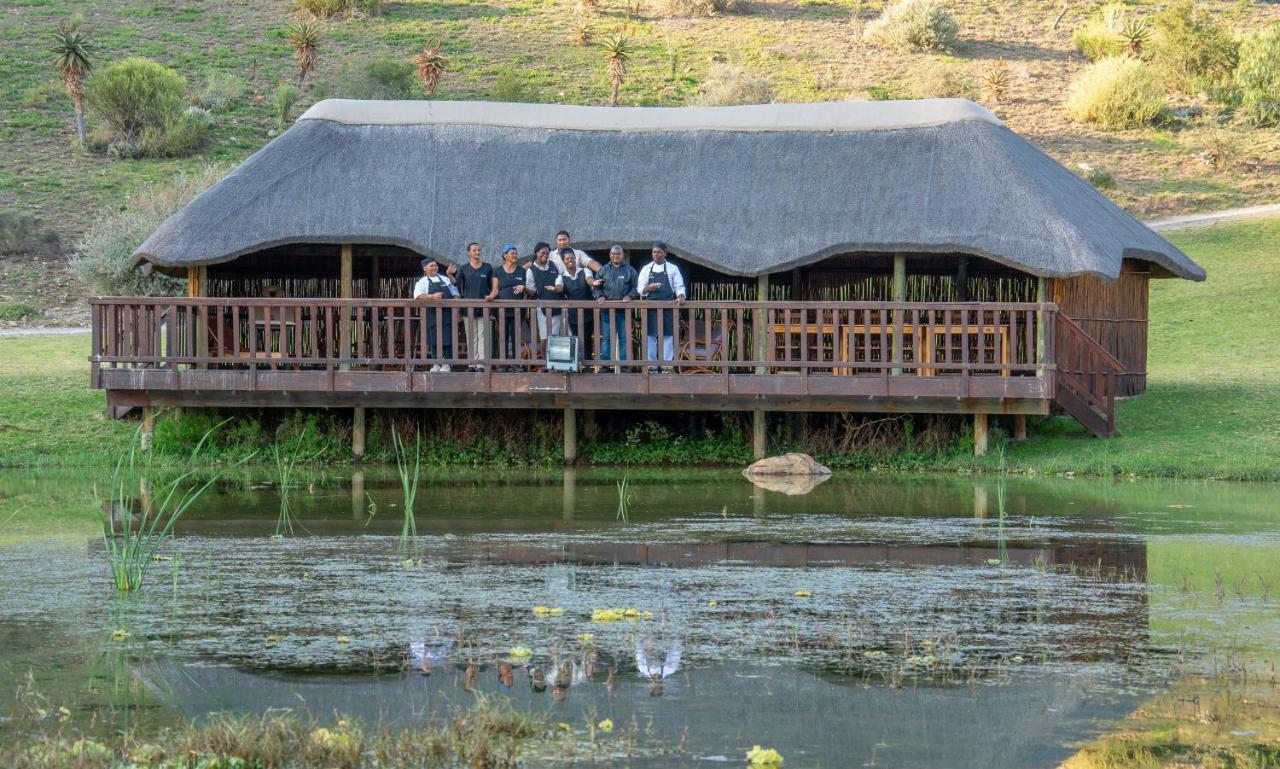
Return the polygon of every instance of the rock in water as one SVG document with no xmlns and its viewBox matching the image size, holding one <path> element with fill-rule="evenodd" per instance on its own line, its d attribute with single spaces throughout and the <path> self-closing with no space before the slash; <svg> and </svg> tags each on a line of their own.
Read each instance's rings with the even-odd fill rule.
<svg viewBox="0 0 1280 769">
<path fill-rule="evenodd" d="M 743 471 L 744 476 L 758 486 L 767 490 L 790 495 L 803 495 L 812 491 L 815 487 L 829 478 L 831 474 L 830 470 L 817 462 L 809 455 L 801 453 L 789 453 L 784 455 L 766 458 L 756 462 Z"/>
<path fill-rule="evenodd" d="M 809 455 L 801 453 L 789 453 L 781 456 L 770 457 L 757 461 L 743 471 L 744 476 L 751 478 L 755 476 L 830 476 L 831 472 L 828 468 L 818 463 Z"/>
</svg>

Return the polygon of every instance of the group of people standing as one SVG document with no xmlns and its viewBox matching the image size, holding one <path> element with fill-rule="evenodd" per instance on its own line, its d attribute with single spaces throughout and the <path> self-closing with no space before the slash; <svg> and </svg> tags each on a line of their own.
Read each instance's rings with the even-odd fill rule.
<svg viewBox="0 0 1280 769">
<path fill-rule="evenodd" d="M 611 247 L 607 263 L 601 264 L 573 246 L 568 231 L 557 232 L 555 248 L 543 241 L 535 245 L 532 259 L 522 260 L 515 243 L 502 246 L 501 263 L 495 267 L 483 260 L 481 245 L 468 243 L 466 261 L 441 272 L 439 261 L 429 257 L 421 261 L 424 275 L 414 286 L 414 300 L 435 301 L 454 299 L 483 300 L 595 301 L 606 304 L 639 300 L 681 303 L 686 299 L 686 288 L 679 267 L 667 260 L 668 250 L 662 241 L 652 244 L 652 261 L 638 271 L 627 262 L 625 250 L 618 244 Z M 591 343 L 595 336 L 594 313 L 540 307 L 533 313 L 508 307 L 494 316 L 503 324 L 504 358 L 516 361 L 520 351 L 516 349 L 517 324 L 521 324 L 521 336 L 539 344 L 551 336 L 578 335 L 584 359 L 591 359 Z M 621 361 L 629 358 L 630 326 L 626 309 L 609 309 L 600 313 L 600 360 Z M 674 311 L 648 309 L 646 351 L 647 360 L 659 360 L 658 329 L 661 314 L 661 360 L 674 360 Z M 480 307 L 460 310 L 466 342 L 472 358 L 489 358 L 491 326 Z M 452 359 L 453 311 L 428 314 L 428 342 L 432 358 Z M 442 350 L 437 350 L 437 314 L 444 326 L 441 342 Z M 431 371 L 448 370 L 448 364 L 437 364 Z"/>
</svg>

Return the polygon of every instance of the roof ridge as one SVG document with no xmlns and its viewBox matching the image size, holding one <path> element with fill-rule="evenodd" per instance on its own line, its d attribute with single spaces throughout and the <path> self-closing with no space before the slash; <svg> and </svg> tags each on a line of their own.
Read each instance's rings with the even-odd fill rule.
<svg viewBox="0 0 1280 769">
<path fill-rule="evenodd" d="M 1003 126 L 994 113 L 967 99 L 940 99 L 790 103 L 712 107 L 616 107 L 464 101 L 326 99 L 313 105 L 298 120 L 326 120 L 349 125 L 458 125 L 563 130 L 645 132 L 650 131 L 861 131 L 931 127 L 965 121 L 980 121 Z"/>
</svg>

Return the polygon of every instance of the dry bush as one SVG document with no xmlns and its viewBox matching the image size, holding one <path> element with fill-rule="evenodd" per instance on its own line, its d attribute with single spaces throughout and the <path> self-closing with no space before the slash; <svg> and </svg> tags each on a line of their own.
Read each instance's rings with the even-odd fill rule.
<svg viewBox="0 0 1280 769">
<path fill-rule="evenodd" d="M 1240 92 L 1241 110 L 1248 121 L 1255 125 L 1269 125 L 1280 123 L 1280 22 L 1275 22 L 1265 28 L 1253 31 L 1243 37 L 1240 44 L 1239 63 L 1235 73 L 1235 83 Z"/>
<path fill-rule="evenodd" d="M 768 78 L 755 76 L 742 67 L 726 63 L 717 63 L 712 66 L 707 78 L 701 85 L 692 103 L 702 106 L 721 106 L 771 103 L 774 97 L 773 84 Z"/>
<path fill-rule="evenodd" d="M 131 198 L 123 212 L 114 206 L 98 218 L 78 245 L 70 265 L 78 278 L 94 295 L 119 296 L 181 295 L 186 289 L 186 281 L 163 275 L 158 270 L 146 275 L 133 267 L 132 254 L 162 222 L 223 176 L 227 169 L 210 165 L 195 173 L 182 173 L 169 183 L 153 185 Z"/>
<path fill-rule="evenodd" d="M 956 43 L 959 26 L 940 0 L 900 0 L 885 8 L 880 17 L 867 24 L 863 32 L 863 40 L 879 47 L 920 52 L 949 50 Z"/>
<path fill-rule="evenodd" d="M 1160 112 L 1164 102 L 1164 95 L 1148 65 L 1137 59 L 1129 57 L 1109 57 L 1089 65 L 1071 82 L 1065 108 L 1072 120 L 1110 129 L 1136 128 L 1150 124 Z"/>
<path fill-rule="evenodd" d="M 962 98 L 971 99 L 976 97 L 977 89 L 972 79 L 967 76 L 963 68 L 938 62 L 931 62 L 915 71 L 909 85 L 912 96 L 916 98 Z"/>
<path fill-rule="evenodd" d="M 708 17 L 733 12 L 735 5 L 735 0 L 659 0 L 659 8 L 664 15 L 679 17 Z"/>
<path fill-rule="evenodd" d="M 1216 91 L 1228 83 L 1236 66 L 1238 55 L 1238 43 L 1226 28 L 1216 23 L 1208 12 L 1197 12 L 1189 0 L 1179 0 L 1158 13 L 1153 18 L 1154 33 L 1148 49 L 1151 62 L 1161 77 L 1171 87 L 1191 95 L 1202 90 Z"/>
<path fill-rule="evenodd" d="M 1119 3 L 1112 3 L 1102 7 L 1096 12 L 1082 25 L 1074 30 L 1072 37 L 1073 44 L 1089 61 L 1098 61 L 1104 58 L 1120 55 L 1124 46 L 1119 34 L 1121 27 L 1124 22 L 1124 6 Z"/>
</svg>

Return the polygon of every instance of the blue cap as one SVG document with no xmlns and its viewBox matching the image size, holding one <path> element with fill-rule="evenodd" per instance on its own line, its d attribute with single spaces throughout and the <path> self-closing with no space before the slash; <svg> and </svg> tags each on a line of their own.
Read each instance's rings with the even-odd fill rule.
<svg viewBox="0 0 1280 769">
<path fill-rule="evenodd" d="M 516 244 L 512 243 L 507 243 L 503 245 L 501 253 L 504 254 L 510 251 L 517 250 Z"/>
</svg>

